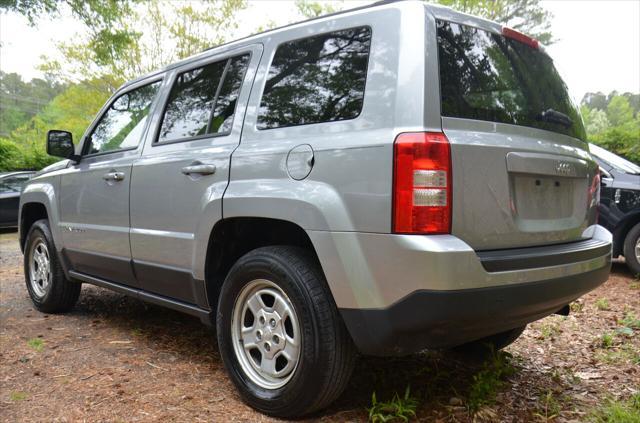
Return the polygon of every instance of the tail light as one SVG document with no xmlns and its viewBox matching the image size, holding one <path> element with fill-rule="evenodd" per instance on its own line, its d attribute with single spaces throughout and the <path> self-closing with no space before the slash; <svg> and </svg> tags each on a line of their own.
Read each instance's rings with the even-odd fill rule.
<svg viewBox="0 0 640 423">
<path fill-rule="evenodd" d="M 418 234 L 443 234 L 450 233 L 451 225 L 452 180 L 450 146 L 449 141 L 443 133 L 425 132 L 427 133 L 408 133 L 400 134 L 396 139 L 394 145 L 394 176 L 393 231 L 397 233 Z"/>
<path fill-rule="evenodd" d="M 534 49 L 540 49 L 539 41 L 518 31 L 508 27 L 503 27 L 501 32 L 503 36 L 510 38 L 525 44 Z"/>
<path fill-rule="evenodd" d="M 595 223 L 597 223 L 599 218 L 600 189 L 601 177 L 600 171 L 597 171 L 592 180 L 588 190 L 587 206 L 589 210 L 595 207 L 596 212 Z"/>
</svg>

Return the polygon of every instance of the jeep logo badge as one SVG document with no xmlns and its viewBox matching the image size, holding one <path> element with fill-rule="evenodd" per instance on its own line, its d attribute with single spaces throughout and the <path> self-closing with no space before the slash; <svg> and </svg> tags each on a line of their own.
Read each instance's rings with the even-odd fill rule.
<svg viewBox="0 0 640 423">
<path fill-rule="evenodd" d="M 560 175 L 567 176 L 569 176 L 575 174 L 575 170 L 573 165 L 569 162 L 559 161 L 556 165 L 556 173 Z"/>
</svg>

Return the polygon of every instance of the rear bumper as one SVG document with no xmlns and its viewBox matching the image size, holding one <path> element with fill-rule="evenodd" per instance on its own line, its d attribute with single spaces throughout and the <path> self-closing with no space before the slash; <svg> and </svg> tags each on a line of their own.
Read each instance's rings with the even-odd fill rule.
<svg viewBox="0 0 640 423">
<path fill-rule="evenodd" d="M 608 278 L 609 266 L 582 274 L 537 282 L 507 286 L 453 291 L 416 291 L 387 309 L 341 309 L 341 313 L 355 343 L 363 354 L 388 356 L 409 354 L 427 348 L 448 348 L 490 335 L 518 327 L 552 314 L 582 295 L 602 284 Z"/>
<path fill-rule="evenodd" d="M 592 239 L 569 244 L 477 253 L 462 241 L 452 236 L 426 236 L 338 233 L 310 233 L 334 298 L 352 338 L 361 352 L 370 355 L 404 355 L 427 348 L 448 348 L 527 324 L 557 311 L 567 304 L 606 281 L 611 266 L 611 234 L 600 226 L 591 228 Z"/>
</svg>

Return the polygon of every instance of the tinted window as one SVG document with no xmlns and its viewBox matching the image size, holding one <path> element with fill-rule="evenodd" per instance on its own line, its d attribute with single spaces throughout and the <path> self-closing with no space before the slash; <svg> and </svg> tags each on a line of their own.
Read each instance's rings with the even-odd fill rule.
<svg viewBox="0 0 640 423">
<path fill-rule="evenodd" d="M 278 47 L 269 71 L 259 111 L 257 128 L 264 129 L 351 119 L 357 117 L 362 110 L 371 37 L 371 30 L 367 27 L 359 27 L 302 39 L 282 44 Z"/>
<path fill-rule="evenodd" d="M 211 120 L 210 133 L 228 133 L 231 129 L 237 100 L 240 89 L 249 60 L 249 55 L 245 55 L 240 57 L 232 59 L 229 63 L 227 70 L 218 95 Z"/>
<path fill-rule="evenodd" d="M 577 109 L 569 97 L 566 86 L 557 72 L 550 57 L 540 50 L 513 39 L 474 28 L 444 21 L 437 21 L 437 29 L 439 56 L 442 112 L 444 116 L 484 120 L 533 127 L 567 134 L 585 140 L 585 132 Z"/>
<path fill-rule="evenodd" d="M 226 61 L 218 62 L 180 74 L 172 88 L 163 120 L 159 137 L 159 141 L 166 141 L 191 137 L 206 134 L 207 127 L 217 88 L 223 73 Z"/>
<path fill-rule="evenodd" d="M 116 99 L 102 117 L 90 136 L 88 140 L 88 145 L 85 149 L 86 154 L 100 153 L 135 147 L 139 144 L 151 106 L 160 86 L 160 81 L 126 92 Z"/>
<path fill-rule="evenodd" d="M 230 130 L 239 91 L 249 59 L 249 54 L 218 62 L 180 74 L 172 88 L 163 119 L 158 141 L 162 142 L 190 138 L 211 133 L 224 133 Z"/>
</svg>

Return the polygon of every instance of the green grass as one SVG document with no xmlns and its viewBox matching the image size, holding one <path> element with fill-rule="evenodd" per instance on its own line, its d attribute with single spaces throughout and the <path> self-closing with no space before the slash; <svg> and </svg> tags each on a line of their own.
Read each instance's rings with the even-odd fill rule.
<svg viewBox="0 0 640 423">
<path fill-rule="evenodd" d="M 554 323 L 543 323 L 540 328 L 541 335 L 543 339 L 550 339 L 555 337 L 560 333 L 560 329 L 557 323 L 553 322 Z"/>
<path fill-rule="evenodd" d="M 369 420 L 374 423 L 381 423 L 398 421 L 407 422 L 413 417 L 416 417 L 416 411 L 418 404 L 418 400 L 411 395 L 410 391 L 410 387 L 407 386 L 403 397 L 400 397 L 396 391 L 391 400 L 386 402 L 378 401 L 375 392 L 372 395 L 371 407 L 367 408 L 369 415 Z"/>
<path fill-rule="evenodd" d="M 614 335 L 613 335 L 609 333 L 606 333 L 601 336 L 600 341 L 600 347 L 607 349 L 612 347 L 614 342 Z"/>
<path fill-rule="evenodd" d="M 601 352 L 597 353 L 596 358 L 600 361 L 609 364 L 623 364 L 629 362 L 636 365 L 640 365 L 640 352 L 633 345 L 625 344 L 618 348 L 611 349 L 607 349 Z"/>
<path fill-rule="evenodd" d="M 31 348 L 38 352 L 41 352 L 44 348 L 44 341 L 38 338 L 34 338 L 29 340 L 28 339 L 27 343 Z"/>
<path fill-rule="evenodd" d="M 12 391 L 9 396 L 10 400 L 16 402 L 25 400 L 28 397 L 27 393 L 19 391 Z"/>
<path fill-rule="evenodd" d="M 511 363 L 511 355 L 505 352 L 500 351 L 495 353 L 484 363 L 482 368 L 477 374 L 473 376 L 473 381 L 468 395 L 467 406 L 471 414 L 475 415 L 482 407 L 494 404 L 498 391 L 503 387 L 505 379 L 514 374 L 516 370 Z"/>
<path fill-rule="evenodd" d="M 640 329 L 640 319 L 636 316 L 634 312 L 630 311 L 627 311 L 624 316 L 625 317 L 617 322 L 627 328 L 634 329 Z"/>
<path fill-rule="evenodd" d="M 610 400 L 593 412 L 590 420 L 597 423 L 640 423 L 640 393 L 637 393 L 629 399 L 625 401 L 618 401 Z"/>
<path fill-rule="evenodd" d="M 546 422 L 551 421 L 556 418 L 559 414 L 562 408 L 560 402 L 554 397 L 554 391 L 548 390 L 543 397 L 538 411 L 533 414 L 541 420 Z"/>
<path fill-rule="evenodd" d="M 606 298 L 600 298 L 598 299 L 597 299 L 595 304 L 598 310 L 605 311 L 610 309 L 610 305 L 608 299 Z"/>
<path fill-rule="evenodd" d="M 583 303 L 578 301 L 575 301 L 570 304 L 570 308 L 571 312 L 575 313 L 580 312 L 583 310 L 584 305 Z"/>
</svg>

